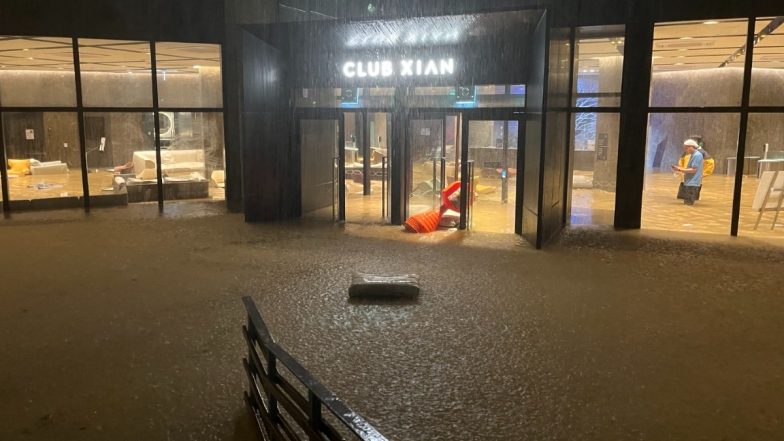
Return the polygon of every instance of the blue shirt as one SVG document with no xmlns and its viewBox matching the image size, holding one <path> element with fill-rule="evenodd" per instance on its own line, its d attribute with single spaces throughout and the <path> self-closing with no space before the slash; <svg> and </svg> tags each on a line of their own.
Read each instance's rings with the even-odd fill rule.
<svg viewBox="0 0 784 441">
<path fill-rule="evenodd" d="M 702 153 L 696 150 L 691 156 L 687 166 L 687 168 L 692 168 L 696 169 L 696 173 L 684 173 L 684 185 L 692 187 L 698 187 L 702 184 L 703 171 L 704 159 Z"/>
</svg>

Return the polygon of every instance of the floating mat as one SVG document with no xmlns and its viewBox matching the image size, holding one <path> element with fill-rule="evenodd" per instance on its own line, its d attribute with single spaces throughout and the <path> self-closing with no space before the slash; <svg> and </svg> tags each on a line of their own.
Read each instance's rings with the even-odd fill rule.
<svg viewBox="0 0 784 441">
<path fill-rule="evenodd" d="M 419 283 L 419 277 L 415 275 L 376 275 L 356 273 L 352 275 L 352 281 L 349 291 L 349 298 L 404 298 L 409 299 L 416 298 L 419 294 L 420 290 Z"/>
</svg>

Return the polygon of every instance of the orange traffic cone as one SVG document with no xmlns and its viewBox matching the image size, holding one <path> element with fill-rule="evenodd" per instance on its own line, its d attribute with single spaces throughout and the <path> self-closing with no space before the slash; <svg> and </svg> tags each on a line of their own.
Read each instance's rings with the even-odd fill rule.
<svg viewBox="0 0 784 441">
<path fill-rule="evenodd" d="M 436 231 L 439 225 L 442 213 L 436 210 L 421 213 L 410 217 L 405 223 L 406 230 L 413 233 L 427 233 Z"/>
</svg>

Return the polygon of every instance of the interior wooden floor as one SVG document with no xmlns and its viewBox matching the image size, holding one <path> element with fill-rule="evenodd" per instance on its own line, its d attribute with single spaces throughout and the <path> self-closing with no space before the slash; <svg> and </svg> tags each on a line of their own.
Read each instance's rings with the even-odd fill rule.
<svg viewBox="0 0 784 441">
<path fill-rule="evenodd" d="M 700 200 L 693 206 L 684 205 L 682 201 L 676 199 L 680 178 L 671 173 L 648 173 L 645 178 L 642 219 L 642 228 L 649 229 L 729 235 L 734 187 L 734 177 L 725 175 L 712 175 L 704 179 Z M 784 241 L 784 216 L 780 216 L 775 228 L 771 229 L 774 214 L 770 212 L 764 213 L 758 229 L 753 229 L 759 213 L 752 210 L 752 204 L 760 181 L 755 176 L 746 176 L 743 181 L 739 225 L 739 235 Z"/>
<path fill-rule="evenodd" d="M 700 200 L 693 206 L 688 206 L 676 198 L 680 177 L 670 173 L 650 173 L 645 176 L 643 198 L 642 229 L 729 235 L 734 187 L 734 178 L 726 175 L 713 175 L 705 178 Z M 752 210 L 751 206 L 760 180 L 753 176 L 746 176 L 743 182 L 739 228 L 739 235 L 758 238 L 768 241 L 784 243 L 784 212 L 779 218 L 775 228 L 771 229 L 774 214 L 770 211 L 763 214 L 759 227 L 755 231 L 754 226 L 759 213 Z M 615 193 L 589 189 L 574 189 L 572 193 L 572 210 L 571 221 L 572 225 L 605 225 L 612 226 L 615 206 Z"/>
<path fill-rule="evenodd" d="M 701 198 L 694 206 L 686 206 L 676 196 L 680 178 L 670 173 L 651 173 L 646 175 L 643 199 L 642 229 L 729 235 L 734 179 L 725 175 L 715 175 L 705 178 Z M 573 189 L 570 221 L 572 226 L 597 225 L 612 226 L 614 221 L 615 192 L 590 189 Z M 784 243 L 784 212 L 780 217 L 775 229 L 770 229 L 774 213 L 770 212 L 764 213 L 758 229 L 753 228 L 759 213 L 752 210 L 751 206 L 758 183 L 757 177 L 747 176 L 744 180 L 741 202 L 741 212 L 739 230 L 740 235 L 758 238 L 766 242 Z M 472 231 L 513 234 L 515 202 L 512 194 L 508 203 L 501 203 L 497 193 L 478 197 L 474 205 Z M 352 188 L 350 184 L 346 202 L 346 221 L 352 223 L 383 223 L 382 218 L 380 187 L 370 196 L 362 196 L 361 187 Z M 412 214 L 432 208 L 433 195 L 423 195 L 409 199 Z M 332 219 L 332 209 L 330 207 L 311 214 L 326 219 Z"/>
<path fill-rule="evenodd" d="M 79 196 L 83 196 L 82 177 L 80 172 L 72 171 L 68 173 L 35 176 L 31 175 L 13 177 L 9 177 L 8 182 L 10 200 L 28 200 Z M 114 176 L 112 172 L 100 170 L 88 173 L 88 184 L 90 195 L 113 194 L 112 184 Z M 209 200 L 225 200 L 225 190 L 212 184 L 209 188 Z"/>
</svg>

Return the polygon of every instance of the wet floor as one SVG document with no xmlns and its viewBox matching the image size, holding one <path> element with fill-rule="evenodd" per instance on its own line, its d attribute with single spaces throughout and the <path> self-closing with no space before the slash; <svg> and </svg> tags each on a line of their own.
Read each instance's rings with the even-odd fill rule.
<svg viewBox="0 0 784 441">
<path fill-rule="evenodd" d="M 699 242 L 592 230 L 569 231 L 554 248 L 537 252 L 511 236 L 441 232 L 428 236 L 409 236 L 392 227 L 355 226 L 337 227 L 317 224 L 247 225 L 241 215 L 226 215 L 212 206 L 204 217 L 191 217 L 191 208 L 169 210 L 161 219 L 153 206 L 93 212 L 63 212 L 17 215 L 0 223 L 0 440 L 254 440 L 241 396 L 243 387 L 241 326 L 244 320 L 240 296 L 254 296 L 275 337 L 320 379 L 393 440 L 780 440 L 784 429 L 784 302 L 781 277 L 782 249 L 763 249 L 748 241 L 717 238 Z M 354 272 L 419 273 L 423 288 L 419 302 L 395 304 L 347 303 L 349 276 Z"/>
</svg>

